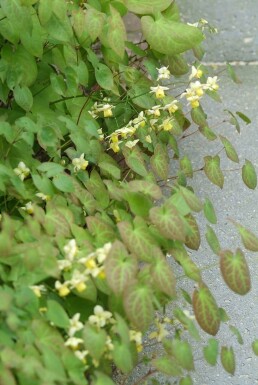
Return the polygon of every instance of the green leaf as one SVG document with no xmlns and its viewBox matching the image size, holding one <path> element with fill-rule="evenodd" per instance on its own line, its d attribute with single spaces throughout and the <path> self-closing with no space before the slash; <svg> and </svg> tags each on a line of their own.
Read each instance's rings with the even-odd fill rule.
<svg viewBox="0 0 258 385">
<path fill-rule="evenodd" d="M 232 347 L 222 346 L 221 349 L 221 353 L 220 358 L 221 356 L 221 361 L 222 365 L 227 372 L 233 375 L 234 375 L 235 369 L 235 355 Z"/>
<path fill-rule="evenodd" d="M 186 176 L 192 178 L 193 176 L 193 171 L 192 164 L 190 160 L 186 154 L 184 157 L 180 159 L 180 168 L 184 173 Z"/>
<path fill-rule="evenodd" d="M 98 247 L 102 247 L 105 243 L 112 242 L 115 238 L 116 240 L 116 235 L 114 230 L 112 226 L 108 223 L 101 219 L 96 216 L 89 216 L 86 218 L 86 222 L 89 230 L 91 234 L 95 237 L 95 241 Z"/>
<path fill-rule="evenodd" d="M 140 2 L 137 0 L 125 0 L 125 4 L 129 11 L 138 14 L 143 14 L 141 15 L 148 14 L 155 14 L 159 12 L 163 11 L 170 6 L 171 0 L 152 0 L 151 2 L 148 0 L 141 0 Z"/>
<path fill-rule="evenodd" d="M 55 176 L 54 175 L 53 182 L 54 186 L 59 190 L 63 192 L 67 192 L 69 193 L 74 191 L 74 187 L 73 182 L 71 177 L 63 173 L 64 174 L 59 174 Z"/>
<path fill-rule="evenodd" d="M 92 41 L 93 42 L 100 36 L 103 29 L 103 27 L 105 19 L 105 14 L 98 11 L 94 8 L 88 8 L 86 13 L 85 16 L 85 26 L 87 26 L 87 30 L 89 34 Z"/>
<path fill-rule="evenodd" d="M 180 192 L 181 192 L 186 202 L 191 209 L 192 210 L 196 212 L 197 212 L 201 211 L 203 206 L 201 202 L 194 192 L 193 192 L 189 189 L 181 186 L 180 188 Z"/>
<path fill-rule="evenodd" d="M 128 326 L 126 321 L 118 314 L 115 315 L 116 321 L 117 321 L 113 327 L 114 332 L 118 334 L 120 337 L 123 344 L 128 346 L 130 343 L 130 339 L 129 326 Z"/>
<path fill-rule="evenodd" d="M 108 90 L 112 90 L 113 86 L 114 86 L 113 75 L 111 71 L 105 64 L 99 63 L 98 64 L 95 68 L 95 75 L 97 83 L 104 89 Z"/>
<path fill-rule="evenodd" d="M 229 328 L 231 331 L 236 337 L 239 344 L 243 345 L 244 342 L 240 332 L 239 331 L 235 326 L 231 325 L 229 325 Z"/>
<path fill-rule="evenodd" d="M 149 215 L 152 223 L 156 226 L 162 235 L 169 239 L 183 241 L 185 241 L 186 234 L 186 230 L 185 225 L 178 211 L 173 204 L 167 203 L 160 207 L 153 207 L 150 211 Z"/>
<path fill-rule="evenodd" d="M 234 69 L 232 65 L 229 63 L 226 64 L 227 67 L 227 71 L 230 77 L 234 82 L 238 84 L 242 82 L 241 81 L 236 74 Z"/>
<path fill-rule="evenodd" d="M 239 163 L 239 160 L 238 155 L 235 149 L 228 139 L 224 137 L 221 135 L 219 135 L 221 141 L 224 147 L 228 158 L 234 162 Z"/>
<path fill-rule="evenodd" d="M 250 118 L 246 116 L 246 115 L 239 111 L 236 111 L 236 113 L 247 125 L 251 123 L 251 122 Z"/>
<path fill-rule="evenodd" d="M 157 143 L 154 149 L 154 154 L 150 159 L 150 163 L 153 170 L 161 179 L 166 180 L 168 175 L 169 167 L 169 158 L 167 148 L 164 144 Z"/>
<path fill-rule="evenodd" d="M 165 59 L 165 64 L 169 66 L 169 69 L 172 75 L 174 75 L 178 76 L 186 74 L 189 70 L 189 68 L 187 62 L 183 56 L 179 54 L 178 55 L 174 55 L 166 56 Z"/>
<path fill-rule="evenodd" d="M 105 374 L 101 372 L 97 372 L 95 371 L 94 373 L 96 377 L 97 378 L 93 380 L 92 384 L 95 385 L 115 385 L 115 384 L 110 377 Z"/>
<path fill-rule="evenodd" d="M 94 358 L 94 359 L 99 360 L 103 354 L 105 350 L 105 347 L 107 335 L 105 331 L 105 330 L 97 328 L 94 326 L 87 324 L 86 324 L 83 330 L 83 338 L 85 346 L 86 349 L 89 350 L 90 355 Z"/>
<path fill-rule="evenodd" d="M 225 250 L 220 252 L 220 269 L 225 282 L 234 292 L 243 295 L 250 291 L 251 287 L 250 274 L 248 266 L 246 262 L 245 257 L 241 250 L 238 248 L 235 254 L 229 250 Z"/>
<path fill-rule="evenodd" d="M 197 28 L 178 22 L 174 22 L 162 17 L 155 21 L 149 16 L 144 16 L 141 18 L 141 22 L 143 34 L 149 45 L 155 50 L 161 53 L 168 55 L 174 55 L 179 54 L 188 50 L 199 44 L 204 38 L 202 32 Z"/>
<path fill-rule="evenodd" d="M 250 250 L 255 252 L 258 251 L 258 239 L 255 235 L 255 234 L 238 223 L 234 222 L 233 222 L 237 229 L 241 237 L 241 239 L 246 249 Z"/>
<path fill-rule="evenodd" d="M 206 218 L 210 223 L 215 224 L 217 223 L 217 219 L 216 215 L 212 202 L 207 198 L 205 199 L 204 208 L 204 214 Z"/>
<path fill-rule="evenodd" d="M 189 343 L 186 341 L 175 338 L 173 340 L 169 340 L 167 339 L 163 340 L 163 344 L 166 351 L 169 355 L 173 356 L 178 364 L 184 369 L 189 371 L 194 370 L 194 364 L 193 360 L 192 349 Z"/>
<path fill-rule="evenodd" d="M 213 252 L 217 255 L 219 255 L 220 251 L 221 251 L 221 247 L 217 237 L 214 231 L 211 227 L 207 225 L 207 231 L 205 235 L 207 241 L 209 245 Z"/>
<path fill-rule="evenodd" d="M 152 182 L 144 180 L 133 180 L 128 183 L 127 186 L 128 187 L 130 191 L 138 192 L 142 192 L 143 193 L 150 196 L 155 199 L 160 199 L 162 196 L 162 192 L 159 186 L 156 184 Z"/>
<path fill-rule="evenodd" d="M 124 23 L 119 13 L 116 9 L 111 6 L 110 8 L 111 12 L 109 17 L 108 20 L 108 30 L 107 37 L 110 48 L 120 57 L 122 58 L 124 55 L 125 49 L 126 31 Z"/>
<path fill-rule="evenodd" d="M 175 297 L 176 293 L 176 289 L 175 287 L 176 283 L 174 274 L 168 262 L 163 254 L 159 248 L 155 248 L 153 252 L 153 261 L 151 266 L 151 270 L 150 270 L 154 285 L 162 292 L 166 294 L 171 297 Z"/>
<path fill-rule="evenodd" d="M 195 281 L 199 282 L 201 279 L 201 274 L 199 269 L 189 256 L 185 249 L 182 247 L 180 248 L 175 248 L 170 250 L 170 253 L 175 260 L 180 264 L 183 269 L 186 276 Z"/>
<path fill-rule="evenodd" d="M 33 103 L 33 97 L 31 92 L 29 88 L 25 86 L 21 87 L 17 85 L 14 89 L 14 98 L 17 104 L 23 109 L 28 112 L 29 111 L 31 110 Z"/>
<path fill-rule="evenodd" d="M 48 320 L 58 327 L 68 329 L 70 324 L 69 319 L 69 318 L 63 307 L 56 301 L 54 300 L 48 300 L 47 303 L 47 309 L 46 316 Z"/>
<path fill-rule="evenodd" d="M 254 354 L 258 356 L 258 339 L 257 339 L 253 341 L 252 346 L 252 347 Z"/>
<path fill-rule="evenodd" d="M 151 234 L 145 222 L 135 219 L 133 227 L 129 222 L 124 221 L 117 224 L 119 231 L 121 237 L 126 246 L 133 254 L 137 256 L 142 260 L 147 262 L 152 260 L 152 251 L 155 243 Z"/>
<path fill-rule="evenodd" d="M 204 157 L 205 164 L 204 167 L 204 171 L 209 180 L 214 184 L 222 188 L 224 183 L 224 177 L 220 167 L 220 157 L 217 155 L 213 157 L 212 156 L 208 156 Z"/>
<path fill-rule="evenodd" d="M 129 373 L 133 370 L 134 366 L 132 355 L 129 347 L 121 343 L 115 342 L 114 345 L 114 349 L 112 353 L 112 357 L 117 368 L 121 370 L 123 374 L 124 373 Z"/>
<path fill-rule="evenodd" d="M 192 380 L 190 376 L 186 376 L 186 377 L 180 379 L 179 384 L 180 385 L 193 385 L 193 384 Z"/>
<path fill-rule="evenodd" d="M 191 109 L 191 115 L 193 122 L 197 124 L 199 127 L 203 128 L 207 126 L 207 119 L 206 121 L 207 116 L 204 112 L 201 106 L 194 108 Z"/>
<path fill-rule="evenodd" d="M 152 365 L 160 372 L 170 376 L 179 376 L 182 374 L 182 370 L 180 367 L 173 358 L 167 355 L 166 356 L 162 356 L 152 360 Z"/>
<path fill-rule="evenodd" d="M 138 216 L 147 217 L 149 213 L 149 211 L 152 206 L 152 200 L 144 194 L 136 192 L 126 192 L 124 196 L 124 198 L 129 204 L 130 209 L 133 214 Z"/>
<path fill-rule="evenodd" d="M 230 110 L 225 109 L 224 111 L 228 112 L 230 116 L 230 120 L 229 122 L 236 127 L 237 132 L 240 133 L 240 126 L 236 117 Z"/>
<path fill-rule="evenodd" d="M 40 0 L 39 2 L 38 13 L 39 19 L 42 25 L 46 24 L 50 19 L 53 11 L 53 0 Z"/>
<path fill-rule="evenodd" d="M 102 180 L 102 179 L 96 170 L 92 170 L 91 175 L 90 173 L 90 178 L 85 184 L 90 193 L 91 193 L 98 202 L 99 203 L 101 207 L 105 209 L 109 204 L 110 200 L 109 199 L 109 195 L 106 187 Z"/>
<path fill-rule="evenodd" d="M 177 307 L 177 308 L 174 309 L 173 313 L 176 319 L 178 319 L 183 326 L 196 341 L 201 341 L 199 333 L 196 327 L 195 328 L 195 324 L 183 311 L 183 310 Z"/>
<path fill-rule="evenodd" d="M 129 255 L 123 243 L 117 240 L 112 245 L 112 247 L 105 262 L 105 269 L 107 281 L 110 287 L 114 293 L 118 295 L 122 294 L 127 285 L 131 283 L 134 279 L 138 269 L 137 259 L 133 255 Z"/>
<path fill-rule="evenodd" d="M 207 333 L 212 335 L 216 335 L 219 329 L 220 325 L 220 321 L 219 310 L 216 302 L 213 296 L 208 288 L 205 284 L 200 284 L 199 289 L 195 289 L 193 295 L 193 307 L 196 319 L 201 328 Z"/>
<path fill-rule="evenodd" d="M 246 159 L 245 162 L 245 163 L 242 168 L 242 178 L 247 187 L 251 189 L 255 189 L 257 185 L 257 175 L 255 169 L 253 165 L 250 161 Z"/>
<path fill-rule="evenodd" d="M 64 171 L 64 167 L 61 165 L 57 163 L 51 162 L 43 162 L 37 167 L 37 171 L 38 170 L 42 172 L 45 172 L 47 177 L 50 178 L 57 175 L 58 174 L 62 173 Z"/>
<path fill-rule="evenodd" d="M 144 177 L 147 176 L 148 172 L 145 166 L 143 155 L 138 146 L 136 146 L 131 150 L 129 149 L 124 147 L 123 150 L 123 156 L 124 154 L 126 164 L 135 172 L 140 175 Z"/>
<path fill-rule="evenodd" d="M 150 325 L 153 319 L 154 315 L 154 310 L 152 302 L 153 298 L 153 295 L 150 287 L 146 286 L 142 284 L 133 284 L 135 285 L 128 286 L 126 291 L 124 293 L 124 306 L 127 316 L 131 322 L 134 328 L 142 331 L 146 331 Z"/>
<path fill-rule="evenodd" d="M 200 133 L 210 141 L 214 141 L 217 137 L 217 136 L 209 126 L 207 126 L 201 127 L 200 125 L 199 129 Z"/>
<path fill-rule="evenodd" d="M 190 214 L 189 214 L 185 216 L 185 219 L 187 223 L 190 234 L 187 234 L 185 241 L 185 245 L 189 248 L 193 250 L 198 250 L 201 242 L 199 228 L 197 223 L 194 217 Z"/>
<path fill-rule="evenodd" d="M 215 366 L 217 362 L 217 359 L 219 351 L 218 349 L 219 345 L 217 340 L 213 338 L 210 338 L 208 341 L 208 345 L 203 348 L 203 351 L 204 357 L 209 364 L 213 366 Z"/>
</svg>

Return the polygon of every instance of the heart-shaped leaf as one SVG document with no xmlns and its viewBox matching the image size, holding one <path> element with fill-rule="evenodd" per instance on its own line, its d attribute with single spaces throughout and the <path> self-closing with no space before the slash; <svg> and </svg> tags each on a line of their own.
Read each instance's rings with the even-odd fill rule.
<svg viewBox="0 0 258 385">
<path fill-rule="evenodd" d="M 246 159 L 245 162 L 245 163 L 242 168 L 242 178 L 247 187 L 251 189 L 255 189 L 257 185 L 257 176 L 256 171 L 253 165 L 250 161 Z"/>
<path fill-rule="evenodd" d="M 233 375 L 235 371 L 235 355 L 232 347 L 222 346 L 221 351 L 221 361 L 222 365 L 227 372 Z"/>
<path fill-rule="evenodd" d="M 223 187 L 224 181 L 224 177 L 220 167 L 220 159 L 218 155 L 213 157 L 212 156 L 208 156 L 204 157 L 205 164 L 204 167 L 204 171 L 209 180 L 213 183 L 221 188 Z"/>
</svg>

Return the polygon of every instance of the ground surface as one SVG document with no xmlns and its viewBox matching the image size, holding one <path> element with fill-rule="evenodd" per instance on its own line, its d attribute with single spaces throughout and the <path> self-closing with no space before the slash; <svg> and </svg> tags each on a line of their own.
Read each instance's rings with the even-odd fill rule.
<svg viewBox="0 0 258 385">
<path fill-rule="evenodd" d="M 203 18 L 219 29 L 220 33 L 207 38 L 205 44 L 207 51 L 205 61 L 209 63 L 217 63 L 222 70 L 221 65 L 226 61 L 237 62 L 235 69 L 243 83 L 239 85 L 233 84 L 223 73 L 220 78 L 221 95 L 223 99 L 223 105 L 215 103 L 209 99 L 204 102 L 205 111 L 210 118 L 210 126 L 224 119 L 223 107 L 233 111 L 241 111 L 248 115 L 253 122 L 249 125 L 242 124 L 241 134 L 237 133 L 232 126 L 225 124 L 217 128 L 218 132 L 228 137 L 239 152 L 240 162 L 246 158 L 252 161 L 258 172 L 258 115 L 257 111 L 258 101 L 258 52 L 258 0 L 247 0 L 243 2 L 230 0 L 182 0 L 178 2 L 184 19 L 190 22 Z M 203 272 L 204 279 L 209 285 L 219 305 L 225 308 L 231 318 L 229 323 L 238 327 L 244 340 L 243 346 L 237 343 L 235 336 L 229 334 L 226 325 L 222 325 L 218 335 L 219 339 L 225 344 L 234 346 L 236 354 L 237 368 L 234 378 L 227 374 L 223 369 L 220 363 L 214 368 L 207 365 L 201 360 L 197 360 L 195 364 L 196 371 L 192 376 L 195 385 L 253 385 L 258 384 L 258 358 L 254 356 L 250 348 L 251 343 L 254 338 L 258 338 L 258 254 L 245 251 L 252 275 L 252 291 L 244 297 L 239 296 L 231 292 L 224 283 L 218 271 L 217 259 L 210 250 L 209 246 L 203 241 L 199 251 L 194 254 L 194 258 L 203 268 L 209 264 L 216 264 L 213 268 L 208 269 Z M 236 231 L 228 218 L 233 218 L 258 234 L 258 190 L 252 191 L 244 186 L 239 171 L 226 171 L 225 176 L 225 185 L 222 191 L 211 184 L 202 173 L 196 175 L 193 187 L 202 198 L 209 196 L 213 202 L 218 216 L 218 225 L 213 227 L 217 234 L 223 248 L 234 250 L 239 246 L 244 250 Z M 214 155 L 222 147 L 217 143 L 207 142 L 205 138 L 193 135 L 190 140 L 185 140 L 181 146 L 193 160 L 195 168 L 202 166 L 202 155 Z M 227 161 L 221 152 L 222 168 L 228 170 L 238 168 L 237 164 Z M 202 233 L 205 234 L 206 222 L 201 216 L 199 220 Z M 128 22 L 129 30 L 137 30 L 137 24 Z M 189 284 L 188 288 L 191 292 L 194 285 Z M 135 379 L 141 374 L 137 372 Z M 182 280 L 179 286 L 184 286 Z M 171 172 L 173 175 L 173 163 Z"/>
</svg>

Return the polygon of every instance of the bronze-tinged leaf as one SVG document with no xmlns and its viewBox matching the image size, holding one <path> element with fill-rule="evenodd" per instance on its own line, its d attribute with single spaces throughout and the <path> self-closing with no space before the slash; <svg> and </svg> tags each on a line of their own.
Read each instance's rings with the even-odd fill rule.
<svg viewBox="0 0 258 385">
<path fill-rule="evenodd" d="M 245 257 L 241 250 L 238 248 L 235 254 L 229 250 L 225 250 L 220 252 L 220 269 L 224 280 L 231 290 L 238 294 L 243 295 L 247 293 L 251 289 L 251 285 L 250 274 L 248 266 L 246 262 Z"/>
<path fill-rule="evenodd" d="M 162 196 L 162 192 L 159 186 L 156 184 L 152 182 L 144 180 L 133 180 L 135 181 L 130 181 L 127 185 L 130 191 L 137 192 L 141 192 L 154 198 L 155 199 L 160 199 Z"/>
<path fill-rule="evenodd" d="M 160 207 L 153 207 L 150 211 L 149 215 L 152 223 L 156 226 L 162 235 L 169 239 L 182 241 L 185 242 L 186 232 L 186 227 L 181 216 L 178 211 L 173 204 L 168 202 Z"/>
<path fill-rule="evenodd" d="M 151 267 L 150 273 L 153 280 L 154 285 L 162 292 L 166 294 L 171 297 L 175 297 L 176 293 L 176 289 L 175 286 L 176 282 L 174 274 L 171 267 L 168 263 L 165 257 L 159 248 L 155 247 L 153 251 L 153 261 Z"/>
<path fill-rule="evenodd" d="M 200 200 L 195 194 L 195 193 L 190 190 L 186 188 L 181 186 L 180 188 L 180 192 L 181 192 L 186 202 L 191 209 L 192 210 L 196 212 L 198 212 L 202 210 L 203 206 Z"/>
<path fill-rule="evenodd" d="M 105 261 L 104 267 L 106 273 L 106 277 L 108 284 L 115 294 L 121 295 L 128 284 L 129 285 L 133 281 L 136 275 L 138 268 L 137 258 L 132 255 L 129 255 L 125 247 L 122 242 L 116 240 L 113 244 L 111 249 Z"/>
<path fill-rule="evenodd" d="M 157 176 L 164 180 L 166 180 L 168 176 L 169 164 L 169 158 L 167 148 L 164 144 L 158 143 L 157 143 L 154 150 L 154 154 L 150 159 L 150 163 L 153 170 Z"/>
<path fill-rule="evenodd" d="M 186 217 L 185 215 L 185 219 L 189 227 L 190 234 L 187 234 L 185 241 L 185 245 L 189 248 L 193 250 L 198 250 L 201 242 L 199 228 L 197 222 L 193 216 L 194 215 L 188 214 Z"/>
<path fill-rule="evenodd" d="M 215 299 L 206 285 L 202 283 L 199 288 L 194 290 L 193 297 L 193 307 L 196 319 L 201 328 L 207 333 L 212 335 L 216 335 L 219 329 L 220 325 L 220 320 L 219 309 L 215 300 Z"/>
<path fill-rule="evenodd" d="M 224 176 L 221 170 L 220 165 L 220 157 L 217 155 L 213 157 L 212 156 L 208 156 L 204 157 L 205 164 L 204 167 L 204 171 L 209 180 L 214 184 L 222 188 L 224 183 Z"/>
<path fill-rule="evenodd" d="M 251 251 L 257 252 L 258 250 L 258 239 L 255 235 L 255 234 L 238 223 L 234 222 L 233 222 L 237 229 L 240 235 L 245 248 Z"/>
<path fill-rule="evenodd" d="M 232 347 L 222 346 L 221 349 L 221 353 L 220 358 L 221 356 L 221 361 L 222 365 L 227 372 L 233 375 L 234 375 L 235 369 L 235 355 Z"/>
<path fill-rule="evenodd" d="M 151 291 L 150 287 L 142 284 L 134 284 L 126 288 L 128 289 L 124 291 L 124 297 L 123 302 L 125 311 L 127 316 L 131 322 L 134 328 L 142 331 L 146 331 L 152 322 L 154 317 L 153 296 L 152 289 Z"/>
</svg>

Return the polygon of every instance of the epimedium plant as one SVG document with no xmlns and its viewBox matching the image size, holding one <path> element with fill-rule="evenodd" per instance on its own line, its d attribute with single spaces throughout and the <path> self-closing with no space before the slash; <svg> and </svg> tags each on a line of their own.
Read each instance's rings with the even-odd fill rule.
<svg viewBox="0 0 258 385">
<path fill-rule="evenodd" d="M 218 75 L 211 76 L 201 62 L 203 52 L 201 46 L 205 30 L 214 31 L 204 19 L 191 25 L 181 22 L 177 5 L 172 0 L 99 0 L 77 1 L 51 0 L 0 0 L 0 94 L 1 198 L 0 271 L 1 286 L 0 373 L 1 384 L 51 384 L 99 385 L 114 384 L 117 373 L 122 373 L 124 382 L 139 362 L 144 362 L 148 369 L 141 381 L 159 381 L 150 377 L 159 372 L 176 378 L 180 384 L 190 384 L 195 357 L 191 341 L 200 339 L 197 323 L 210 337 L 205 343 L 202 356 L 211 365 L 216 365 L 219 353 L 225 370 L 232 374 L 236 371 L 233 346 L 221 346 L 215 337 L 222 322 L 228 319 L 224 310 L 220 308 L 187 249 L 198 250 L 201 238 L 195 214 L 202 211 L 212 226 L 218 221 L 211 200 L 202 203 L 189 184 L 196 171 L 203 171 L 212 183 L 222 189 L 224 181 L 219 154 L 205 156 L 201 170 L 193 170 L 190 158 L 179 151 L 178 140 L 189 136 L 188 129 L 195 124 L 208 141 L 219 140 L 228 158 L 239 164 L 238 155 L 230 141 L 210 127 L 201 103 L 202 98 L 209 97 L 219 101 Z M 213 252 L 218 255 L 222 275 L 227 285 L 236 293 L 244 296 L 251 288 L 249 269 L 242 250 L 231 251 L 222 249 L 213 228 L 209 225 L 205 236 Z M 141 19 L 142 41 L 128 41 L 123 18 L 129 11 Z M 247 250 L 258 251 L 258 238 L 239 223 L 233 221 Z M 178 291 L 174 269 L 179 264 L 184 274 L 197 285 L 192 295 L 183 289 Z M 251 162 L 247 159 L 242 167 L 243 182 L 253 190 L 257 183 L 256 172 Z M 227 111 L 231 123 L 240 131 L 239 118 L 248 124 L 250 120 L 243 113 Z M 178 297 L 188 305 L 173 307 L 173 315 L 169 317 L 162 311 Z M 143 349 L 149 338 L 162 348 L 158 356 Z M 190 67 L 182 54 L 191 48 L 197 60 Z M 178 165 L 177 175 L 169 175 L 170 161 Z M 236 326 L 228 325 L 241 344 L 242 338 Z M 178 95 L 178 78 L 185 83 L 183 91 Z M 239 81 L 229 64 L 228 71 L 234 81 Z M 257 354 L 257 341 L 253 342 L 253 350 Z"/>
</svg>

